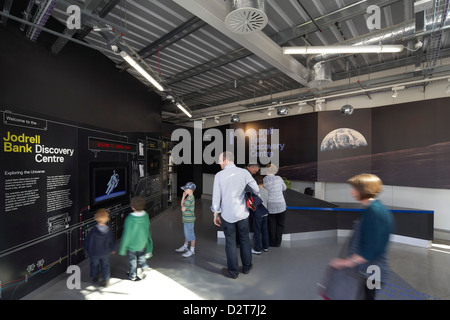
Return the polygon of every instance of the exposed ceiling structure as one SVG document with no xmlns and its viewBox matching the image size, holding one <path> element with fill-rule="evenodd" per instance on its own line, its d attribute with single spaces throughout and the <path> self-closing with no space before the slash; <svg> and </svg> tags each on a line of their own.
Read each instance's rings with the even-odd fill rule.
<svg viewBox="0 0 450 320">
<path fill-rule="evenodd" d="M 162 110 L 163 121 L 177 124 L 185 124 L 193 120 L 258 109 L 271 104 L 275 94 L 283 93 L 283 102 L 311 98 L 319 98 L 325 93 L 338 93 L 344 88 L 333 86 L 336 81 L 352 77 L 410 65 L 417 66 L 412 72 L 401 72 L 393 79 L 384 79 L 379 85 L 390 85 L 407 80 L 424 79 L 450 73 L 450 66 L 441 62 L 450 55 L 450 27 L 449 0 L 358 0 L 252 0 L 28 0 L 0 0 L 0 23 L 5 24 L 10 20 L 21 24 L 21 29 L 31 41 L 39 41 L 39 33 L 50 32 L 55 38 L 49 49 L 55 54 L 59 53 L 68 41 L 74 41 L 100 51 L 115 63 L 119 72 L 129 72 L 145 84 L 149 90 L 154 90 L 163 97 L 165 103 Z M 281 47 L 302 46 L 361 45 L 386 45 L 401 44 L 406 48 L 398 53 L 375 53 L 296 55 L 284 55 Z M 123 60 L 120 51 L 125 51 L 164 87 L 164 91 L 156 90 L 150 82 Z M 229 14 L 240 12 L 237 8 L 246 9 L 244 18 L 254 18 L 253 26 L 239 27 L 239 22 L 230 20 Z M 188 118 L 176 105 L 179 101 L 194 117 Z M 79 8 L 81 20 L 75 21 L 76 11 L 67 10 L 72 4 Z M 251 16 L 253 8 L 263 9 L 265 15 Z M 49 23 L 50 17 L 59 23 L 59 27 Z M 69 29 L 77 23 L 76 29 Z"/>
</svg>

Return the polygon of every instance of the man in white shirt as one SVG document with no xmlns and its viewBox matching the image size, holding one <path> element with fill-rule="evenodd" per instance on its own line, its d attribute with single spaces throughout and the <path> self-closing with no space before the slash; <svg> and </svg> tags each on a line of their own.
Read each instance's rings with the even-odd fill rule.
<svg viewBox="0 0 450 320">
<path fill-rule="evenodd" d="M 236 241 L 236 233 L 239 234 L 240 242 L 240 252 L 244 274 L 248 274 L 252 266 L 252 261 L 251 246 L 249 236 L 249 212 L 246 206 L 245 194 L 246 190 L 257 193 L 259 189 L 257 184 L 247 169 L 235 167 L 233 153 L 226 151 L 219 156 L 219 164 L 223 170 L 215 175 L 211 208 L 214 213 L 214 224 L 223 227 L 226 243 L 227 268 L 221 269 L 224 276 L 235 279 L 239 275 Z"/>
</svg>

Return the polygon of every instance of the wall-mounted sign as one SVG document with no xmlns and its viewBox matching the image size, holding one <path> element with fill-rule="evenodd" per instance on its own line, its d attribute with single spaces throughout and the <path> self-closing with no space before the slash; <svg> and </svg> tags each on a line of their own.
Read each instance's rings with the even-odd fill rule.
<svg viewBox="0 0 450 320">
<path fill-rule="evenodd" d="M 147 138 L 147 149 L 154 150 L 160 150 L 160 141 L 155 139 Z"/>
<path fill-rule="evenodd" d="M 88 149 L 94 152 L 103 151 L 113 152 L 130 153 L 137 153 L 137 145 L 129 143 L 111 140 L 102 139 L 93 137 L 89 137 L 88 144 Z"/>
<path fill-rule="evenodd" d="M 6 111 L 6 112 L 3 113 L 3 122 L 5 125 L 9 125 L 23 127 L 33 129 L 43 130 L 47 130 L 47 120 L 40 119 L 32 117 L 22 115 Z"/>
</svg>

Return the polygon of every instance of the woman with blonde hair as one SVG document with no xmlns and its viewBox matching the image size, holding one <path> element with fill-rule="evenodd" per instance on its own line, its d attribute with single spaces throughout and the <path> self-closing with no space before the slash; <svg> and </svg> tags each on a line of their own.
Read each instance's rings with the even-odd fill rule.
<svg viewBox="0 0 450 320">
<path fill-rule="evenodd" d="M 386 253 L 390 235 L 393 231 L 394 227 L 394 220 L 392 214 L 380 201 L 374 198 L 382 191 L 383 184 L 381 180 L 378 176 L 371 174 L 360 174 L 351 178 L 347 181 L 352 188 L 350 192 L 352 196 L 364 206 L 364 210 L 354 227 L 354 232 L 350 242 L 346 258 L 335 258 L 331 260 L 329 264 L 335 269 L 348 268 L 357 268 L 364 278 L 368 278 L 372 275 L 369 270 L 368 266 L 374 266 L 379 268 L 380 272 L 380 281 L 369 287 L 366 280 L 363 283 L 367 300 L 375 300 L 376 289 L 380 289 L 381 283 L 386 281 L 389 270 L 387 263 Z"/>
<path fill-rule="evenodd" d="M 268 164 L 265 169 L 266 175 L 263 180 L 264 182 L 264 187 L 268 192 L 267 208 L 269 212 L 268 220 L 269 238 L 269 246 L 276 247 L 280 247 L 284 230 L 284 225 L 286 210 L 286 204 L 283 193 L 287 188 L 282 178 L 276 174 L 278 170 L 277 166 L 273 164 Z"/>
</svg>

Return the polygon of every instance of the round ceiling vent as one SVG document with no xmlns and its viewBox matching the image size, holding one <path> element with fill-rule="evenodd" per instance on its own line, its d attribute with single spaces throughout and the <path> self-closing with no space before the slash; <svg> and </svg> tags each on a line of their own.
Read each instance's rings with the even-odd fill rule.
<svg viewBox="0 0 450 320">
<path fill-rule="evenodd" d="M 228 29 L 235 33 L 242 34 L 248 34 L 253 32 L 260 31 L 268 24 L 268 18 L 265 12 L 265 5 L 264 0 L 227 0 L 227 7 L 228 13 L 225 19 L 225 23 Z"/>
</svg>

